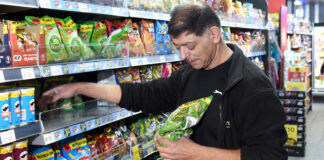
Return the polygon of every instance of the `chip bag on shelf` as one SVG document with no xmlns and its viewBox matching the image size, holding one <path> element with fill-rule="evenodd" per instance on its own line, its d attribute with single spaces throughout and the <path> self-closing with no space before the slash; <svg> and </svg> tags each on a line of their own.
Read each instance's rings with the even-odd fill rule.
<svg viewBox="0 0 324 160">
<path fill-rule="evenodd" d="M 142 56 L 146 54 L 145 50 L 141 37 L 140 32 L 140 28 L 138 23 L 134 22 L 132 24 L 132 30 L 134 38 L 135 43 L 134 46 L 134 55 L 130 54 L 130 56 Z"/>
<path fill-rule="evenodd" d="M 92 47 L 94 52 L 96 56 L 96 58 L 102 58 L 103 50 L 104 46 L 106 43 L 108 38 L 107 34 L 107 30 L 106 25 L 99 21 L 98 22 L 94 22 L 94 27 L 90 42 L 91 42 Z"/>
<path fill-rule="evenodd" d="M 50 147 L 52 146 L 45 146 L 40 148 L 39 148 L 32 151 L 30 155 L 28 155 L 28 159 L 31 160 L 55 160 L 54 157 L 54 152 L 52 148 Z"/>
<path fill-rule="evenodd" d="M 144 20 L 142 20 L 141 23 L 141 37 L 144 44 L 145 50 L 146 50 L 146 54 L 151 55 L 156 53 L 155 38 L 154 25 L 152 21 Z"/>
<path fill-rule="evenodd" d="M 62 151 L 63 156 L 68 160 L 89 160 L 91 159 L 90 148 L 87 144 L 87 142 L 86 138 L 82 135 L 78 135 L 78 136 L 68 138 L 61 141 Z"/>
<path fill-rule="evenodd" d="M 78 25 L 78 35 L 83 43 L 83 45 L 81 45 L 81 59 L 84 60 L 88 60 L 96 58 L 94 53 L 91 49 L 91 45 L 90 42 L 92 34 L 93 28 L 94 28 L 93 23 L 94 22 L 88 22 Z"/>
</svg>

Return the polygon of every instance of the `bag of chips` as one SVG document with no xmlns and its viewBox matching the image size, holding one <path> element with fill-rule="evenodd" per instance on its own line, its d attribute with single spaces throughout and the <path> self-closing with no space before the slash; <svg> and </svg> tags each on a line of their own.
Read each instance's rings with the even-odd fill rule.
<svg viewBox="0 0 324 160">
<path fill-rule="evenodd" d="M 0 147 L 0 159 L 3 160 L 7 160 L 5 159 L 12 160 L 13 160 L 13 148 L 14 148 L 13 144 L 9 144 L 11 145 L 1 146 Z"/>
<path fill-rule="evenodd" d="M 14 143 L 14 160 L 27 160 L 28 156 L 27 148 L 28 144 L 28 141 L 26 140 L 22 140 L 24 141 L 19 141 Z"/>
<path fill-rule="evenodd" d="M 142 56 L 146 54 L 145 51 L 145 49 L 141 39 L 140 32 L 140 28 L 138 23 L 134 22 L 133 24 L 132 22 L 132 30 L 134 38 L 135 43 L 134 46 L 134 55 L 130 53 L 130 56 Z"/>
<path fill-rule="evenodd" d="M 91 42 L 91 44 L 96 56 L 96 58 L 100 58 L 102 57 L 102 53 L 104 46 L 106 43 L 108 38 L 107 34 L 107 30 L 106 25 L 101 22 L 94 22 L 94 27 L 90 42 Z"/>
<path fill-rule="evenodd" d="M 161 78 L 162 72 L 162 64 L 158 65 L 152 65 L 152 78 L 153 80 Z"/>
<path fill-rule="evenodd" d="M 200 120 L 203 115 L 209 106 L 213 98 L 212 94 L 211 96 L 202 98 L 180 105 L 176 110 L 171 113 L 164 125 L 160 128 L 159 129 L 156 134 L 168 139 L 174 141 L 178 140 L 183 136 L 189 137 L 192 133 L 192 129 L 191 127 L 195 126 Z M 166 145 L 164 144 L 160 144 L 164 146 Z"/>
<path fill-rule="evenodd" d="M 62 153 L 64 157 L 68 160 L 89 160 L 91 159 L 90 148 L 87 144 L 87 142 L 86 138 L 82 135 L 79 135 L 77 136 L 62 140 L 61 142 L 61 146 L 63 146 Z"/>
<path fill-rule="evenodd" d="M 29 160 L 55 160 L 54 157 L 54 152 L 52 148 L 50 147 L 52 146 L 46 146 L 42 147 L 32 151 L 31 153 L 28 157 Z"/>
<path fill-rule="evenodd" d="M 152 55 L 150 54 L 155 54 L 156 52 L 155 38 L 154 25 L 152 21 L 144 20 L 142 20 L 141 23 L 141 33 L 142 41 L 143 41 L 146 52 L 146 54 Z"/>
</svg>

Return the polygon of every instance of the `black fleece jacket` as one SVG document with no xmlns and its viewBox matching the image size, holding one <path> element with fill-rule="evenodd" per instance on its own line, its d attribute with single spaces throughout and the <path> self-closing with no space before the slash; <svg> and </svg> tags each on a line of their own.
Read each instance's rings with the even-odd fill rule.
<svg viewBox="0 0 324 160">
<path fill-rule="evenodd" d="M 215 128 L 212 129 L 215 138 L 205 139 L 201 135 L 200 140 L 195 136 L 194 142 L 203 145 L 226 149 L 241 149 L 241 160 L 287 160 L 287 154 L 283 146 L 287 136 L 284 126 L 285 118 L 284 112 L 280 102 L 276 96 L 273 88 L 265 73 L 243 55 L 242 51 L 236 45 L 227 44 L 233 51 L 227 77 L 228 79 L 222 94 L 217 99 L 217 113 L 212 119 Z M 157 113 L 163 111 L 173 111 L 178 106 L 184 103 L 183 99 L 184 91 L 186 86 L 196 84 L 188 84 L 188 79 L 190 79 L 192 74 L 197 71 L 188 64 L 172 74 L 169 78 L 165 78 L 142 84 L 134 84 L 126 83 L 120 84 L 122 91 L 122 97 L 119 106 L 135 111 L 142 111 L 146 113 Z M 215 141 L 212 143 L 204 143 L 207 141 Z"/>
</svg>

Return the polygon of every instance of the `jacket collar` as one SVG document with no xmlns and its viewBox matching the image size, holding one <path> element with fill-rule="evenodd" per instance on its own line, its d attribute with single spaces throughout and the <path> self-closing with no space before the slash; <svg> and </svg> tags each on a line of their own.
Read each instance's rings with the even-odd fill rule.
<svg viewBox="0 0 324 160">
<path fill-rule="evenodd" d="M 225 88 L 225 92 L 227 92 L 229 90 L 241 80 L 243 79 L 243 73 L 244 63 L 245 57 L 244 59 L 243 51 L 236 46 L 236 45 L 228 43 L 227 45 L 231 50 L 232 48 L 233 53 L 232 62 L 231 62 L 228 74 L 228 80 Z"/>
</svg>

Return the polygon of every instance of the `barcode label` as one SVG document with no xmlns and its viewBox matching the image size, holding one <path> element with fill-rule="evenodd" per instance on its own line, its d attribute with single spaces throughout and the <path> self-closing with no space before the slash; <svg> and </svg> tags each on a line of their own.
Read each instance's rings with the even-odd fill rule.
<svg viewBox="0 0 324 160">
<path fill-rule="evenodd" d="M 39 3 L 40 7 L 45 8 L 52 8 L 51 5 L 50 0 L 39 0 Z"/>
<path fill-rule="evenodd" d="M 83 3 L 79 3 L 79 10 L 82 12 L 88 12 L 88 9 L 87 4 Z"/>
<path fill-rule="evenodd" d="M 1 144 L 5 144 L 10 143 L 16 141 L 15 133 L 13 129 L 6 131 L 0 133 L 1 143 Z"/>
<path fill-rule="evenodd" d="M 35 74 L 33 68 L 22 68 L 21 71 L 22 77 L 24 80 L 27 79 L 34 79 L 35 78 Z"/>
<path fill-rule="evenodd" d="M 57 65 L 59 66 L 50 66 L 51 72 L 51 74 L 52 76 L 63 75 L 63 71 L 61 66 Z"/>
<path fill-rule="evenodd" d="M 45 144 L 49 144 L 55 142 L 55 139 L 53 134 L 51 133 L 46 133 L 48 134 L 44 134 L 44 138 Z"/>
<path fill-rule="evenodd" d="M 21 109 L 21 120 L 24 120 L 22 121 L 26 120 L 26 109 Z"/>
<path fill-rule="evenodd" d="M 4 75 L 2 70 L 0 70 L 0 83 L 5 82 L 5 80 Z"/>
</svg>

